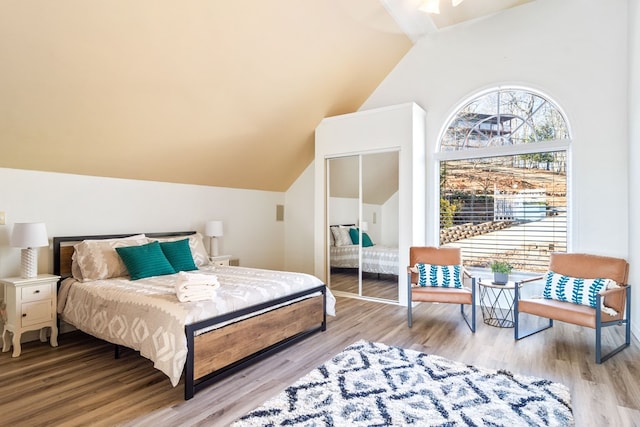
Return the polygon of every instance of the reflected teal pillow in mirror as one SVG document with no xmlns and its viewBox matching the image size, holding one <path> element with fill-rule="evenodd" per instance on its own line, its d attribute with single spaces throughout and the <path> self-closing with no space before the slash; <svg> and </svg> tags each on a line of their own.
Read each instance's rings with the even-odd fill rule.
<svg viewBox="0 0 640 427">
<path fill-rule="evenodd" d="M 358 245 L 359 243 L 359 230 L 356 228 L 352 228 L 349 230 L 349 234 L 354 245 Z M 365 247 L 369 247 L 374 246 L 374 244 L 369 236 L 366 232 L 362 232 L 362 246 Z"/>
<path fill-rule="evenodd" d="M 349 230 L 349 234 L 352 242 L 354 245 L 358 245 L 359 243 L 359 233 L 357 228 L 350 228 Z"/>
</svg>

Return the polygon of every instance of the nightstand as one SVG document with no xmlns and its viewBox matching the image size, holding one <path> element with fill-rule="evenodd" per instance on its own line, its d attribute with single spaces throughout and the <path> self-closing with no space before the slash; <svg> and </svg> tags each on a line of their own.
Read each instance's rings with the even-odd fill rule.
<svg viewBox="0 0 640 427">
<path fill-rule="evenodd" d="M 213 256 L 209 257 L 210 262 L 215 266 L 228 266 L 230 265 L 231 255 L 222 255 L 218 256 Z"/>
<path fill-rule="evenodd" d="M 25 331 L 40 330 L 40 341 L 46 342 L 46 328 L 51 328 L 50 342 L 51 346 L 56 347 L 58 334 L 56 310 L 57 302 L 57 284 L 59 276 L 47 274 L 41 274 L 34 278 L 24 278 L 16 277 L 0 279 L 0 283 L 4 284 L 4 300 L 6 307 L 6 316 L 3 334 L 3 352 L 7 352 L 13 344 L 13 352 L 12 357 L 20 357 L 21 349 L 21 336 Z M 8 339 L 13 332 L 12 342 Z"/>
</svg>

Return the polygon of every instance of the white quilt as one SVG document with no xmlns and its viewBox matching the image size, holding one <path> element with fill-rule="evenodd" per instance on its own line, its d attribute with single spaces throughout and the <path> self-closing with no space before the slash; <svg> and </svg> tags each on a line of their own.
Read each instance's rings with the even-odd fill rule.
<svg viewBox="0 0 640 427">
<path fill-rule="evenodd" d="M 399 275 L 399 269 L 398 248 L 378 245 L 362 248 L 362 271 L 372 273 Z M 359 262 L 359 245 L 349 245 L 345 246 L 330 246 L 330 263 L 331 267 L 346 268 L 358 268 Z"/>
<path fill-rule="evenodd" d="M 159 276 L 133 281 L 127 277 L 87 282 L 80 282 L 70 278 L 63 281 L 58 298 L 58 311 L 64 321 L 87 333 L 104 340 L 140 351 L 141 355 L 153 361 L 155 366 L 169 377 L 173 386 L 178 384 L 186 361 L 187 347 L 184 326 L 188 324 L 234 311 L 301 291 L 322 285 L 318 278 L 307 274 L 238 267 L 203 267 L 194 274 L 215 274 L 220 285 L 216 290 L 216 296 L 212 300 L 180 303 L 175 293 L 175 282 L 177 275 Z M 327 288 L 327 314 L 335 316 L 335 299 Z"/>
</svg>

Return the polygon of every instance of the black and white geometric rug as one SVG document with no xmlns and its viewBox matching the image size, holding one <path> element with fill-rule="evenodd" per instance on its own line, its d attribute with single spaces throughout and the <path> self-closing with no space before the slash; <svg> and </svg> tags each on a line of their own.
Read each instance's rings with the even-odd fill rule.
<svg viewBox="0 0 640 427">
<path fill-rule="evenodd" d="M 302 378 L 278 395 L 236 421 L 232 426 L 409 426 L 574 426 L 569 392 L 566 386 L 543 379 L 516 375 L 507 372 L 473 367 L 439 357 L 379 343 L 360 341 L 353 344 L 324 364 Z"/>
</svg>

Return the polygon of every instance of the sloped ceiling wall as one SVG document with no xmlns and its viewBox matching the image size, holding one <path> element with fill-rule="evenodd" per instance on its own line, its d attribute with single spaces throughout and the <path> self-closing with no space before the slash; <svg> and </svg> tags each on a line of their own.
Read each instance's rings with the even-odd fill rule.
<svg viewBox="0 0 640 427">
<path fill-rule="evenodd" d="M 388 152 L 364 154 L 362 158 L 362 193 L 363 203 L 382 205 L 399 190 L 399 154 L 397 150 Z M 358 199 L 360 190 L 360 164 L 357 156 L 348 156 L 330 159 L 329 191 L 330 197 L 336 197 Z"/>
<path fill-rule="evenodd" d="M 313 132 L 323 117 L 356 111 L 412 45 L 378 0 L 268 0 L 187 1 L 161 0 L 60 1 L 34 0 L 0 2 L 0 167 L 64 172 L 68 173 L 276 191 L 285 191 L 313 159 Z"/>
</svg>

